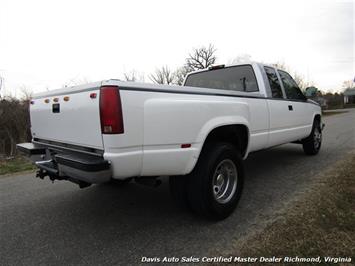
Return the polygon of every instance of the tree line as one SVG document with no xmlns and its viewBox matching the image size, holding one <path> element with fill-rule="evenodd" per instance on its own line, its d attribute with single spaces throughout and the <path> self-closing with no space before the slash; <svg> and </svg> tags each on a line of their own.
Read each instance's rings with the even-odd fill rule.
<svg viewBox="0 0 355 266">
<path fill-rule="evenodd" d="M 169 67 L 170 66 L 165 65 L 158 68 L 153 73 L 148 75 L 149 80 L 154 83 L 159 84 L 167 84 L 182 85 L 185 78 L 188 73 L 194 71 L 206 68 L 215 64 L 217 58 L 216 55 L 216 49 L 211 43 L 207 46 L 202 46 L 198 48 L 194 48 L 188 55 L 185 61 L 184 65 L 174 70 Z M 127 81 L 144 81 L 144 74 L 140 73 L 135 70 L 134 70 L 124 73 L 124 79 Z"/>
</svg>

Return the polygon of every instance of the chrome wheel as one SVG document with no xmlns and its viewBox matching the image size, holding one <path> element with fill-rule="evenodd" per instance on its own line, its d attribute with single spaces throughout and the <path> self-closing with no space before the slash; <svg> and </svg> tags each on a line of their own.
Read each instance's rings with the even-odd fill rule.
<svg viewBox="0 0 355 266">
<path fill-rule="evenodd" d="M 318 149 L 320 147 L 322 139 L 322 134 L 320 129 L 318 128 L 320 127 L 316 127 L 314 130 L 314 137 L 313 135 L 314 141 L 314 145 L 315 149 Z"/>
<path fill-rule="evenodd" d="M 216 201 L 223 204 L 229 202 L 232 197 L 234 196 L 237 186 L 238 174 L 237 169 L 233 161 L 229 159 L 225 159 L 218 164 L 214 173 L 213 178 L 213 194 Z"/>
</svg>

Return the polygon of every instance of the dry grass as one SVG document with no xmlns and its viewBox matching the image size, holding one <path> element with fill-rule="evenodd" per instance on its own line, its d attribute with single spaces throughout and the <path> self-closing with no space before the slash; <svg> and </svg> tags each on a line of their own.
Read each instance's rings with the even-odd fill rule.
<svg viewBox="0 0 355 266">
<path fill-rule="evenodd" d="M 314 183 L 297 199 L 290 203 L 288 207 L 283 210 L 278 217 L 261 232 L 256 233 L 252 236 L 239 243 L 239 249 L 235 252 L 240 256 L 267 257 L 278 256 L 282 257 L 287 256 L 312 257 L 322 256 L 343 257 L 354 256 L 355 252 L 355 154 L 351 154 L 349 158 L 337 164 L 329 171 L 317 176 Z"/>
<path fill-rule="evenodd" d="M 10 174 L 13 173 L 30 170 L 34 170 L 36 168 L 35 167 L 28 159 L 21 156 L 17 156 L 19 157 L 11 158 L 13 159 L 0 160 L 0 175 Z"/>
</svg>

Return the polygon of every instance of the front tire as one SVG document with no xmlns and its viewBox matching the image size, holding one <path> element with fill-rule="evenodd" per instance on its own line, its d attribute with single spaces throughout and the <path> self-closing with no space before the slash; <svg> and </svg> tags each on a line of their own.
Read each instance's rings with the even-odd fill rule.
<svg viewBox="0 0 355 266">
<path fill-rule="evenodd" d="M 322 141 L 322 130 L 321 125 L 319 120 L 315 120 L 313 124 L 312 130 L 310 135 L 302 141 L 304 153 L 308 155 L 316 155 L 319 151 L 321 147 Z"/>
<path fill-rule="evenodd" d="M 188 175 L 187 192 L 187 196 L 189 204 L 192 210 L 201 215 L 214 220 L 221 220 L 227 218 L 234 210 L 240 198 L 242 190 L 244 178 L 244 172 L 243 161 L 239 152 L 234 145 L 227 143 L 211 143 L 203 150 L 193 172 Z"/>
</svg>

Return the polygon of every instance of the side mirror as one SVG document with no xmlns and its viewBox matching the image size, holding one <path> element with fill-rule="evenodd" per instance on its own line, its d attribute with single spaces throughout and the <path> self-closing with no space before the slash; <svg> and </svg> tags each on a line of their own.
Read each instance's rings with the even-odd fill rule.
<svg viewBox="0 0 355 266">
<path fill-rule="evenodd" d="M 313 98 L 317 96 L 318 89 L 314 87 L 307 87 L 305 90 L 304 94 L 306 98 Z"/>
</svg>

